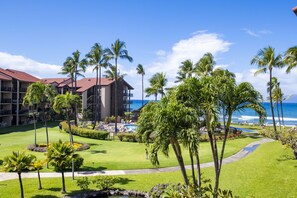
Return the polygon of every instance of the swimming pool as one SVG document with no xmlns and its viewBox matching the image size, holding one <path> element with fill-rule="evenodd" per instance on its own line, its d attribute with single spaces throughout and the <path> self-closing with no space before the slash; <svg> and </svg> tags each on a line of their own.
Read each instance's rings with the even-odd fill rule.
<svg viewBox="0 0 297 198">
<path fill-rule="evenodd" d="M 137 128 L 137 125 L 135 124 L 124 124 L 123 127 L 124 128 L 126 132 L 136 132 Z"/>
</svg>

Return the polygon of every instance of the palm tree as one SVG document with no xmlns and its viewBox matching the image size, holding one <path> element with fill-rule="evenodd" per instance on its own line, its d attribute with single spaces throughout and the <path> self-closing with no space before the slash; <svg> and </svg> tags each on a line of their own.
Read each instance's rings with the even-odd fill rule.
<svg viewBox="0 0 297 198">
<path fill-rule="evenodd" d="M 161 94 L 161 99 L 164 96 L 165 92 L 165 87 L 167 83 L 167 79 L 165 74 L 163 73 L 156 73 L 149 79 L 150 85 L 150 87 L 146 88 L 147 96 L 153 95 L 155 96 L 155 100 L 157 100 L 157 95 L 160 94 Z"/>
<path fill-rule="evenodd" d="M 269 82 L 270 88 L 269 93 L 270 103 L 270 107 L 272 115 L 273 126 L 274 128 L 275 138 L 278 139 L 278 137 L 275 120 L 273 105 L 272 96 L 272 72 L 273 68 L 279 68 L 283 66 L 284 64 L 282 60 L 282 56 L 280 54 L 276 54 L 275 51 L 275 49 L 270 46 L 269 46 L 266 48 L 261 49 L 255 57 L 251 60 L 251 64 L 257 64 L 259 69 L 255 72 L 255 76 L 256 75 L 260 73 L 266 73 L 268 69 L 269 71 Z"/>
<path fill-rule="evenodd" d="M 77 95 L 71 95 L 73 94 L 68 92 L 65 94 L 60 94 L 56 96 L 54 101 L 53 108 L 55 112 L 60 113 L 61 109 L 65 111 L 68 125 L 69 129 L 70 142 L 73 147 L 74 140 L 73 142 L 73 135 L 72 135 L 70 119 L 71 109 L 75 106 L 77 106 L 80 102 L 80 97 Z M 74 161 L 72 161 L 72 178 L 74 181 Z"/>
<path fill-rule="evenodd" d="M 79 157 L 79 155 L 74 153 L 76 152 L 75 151 L 72 145 L 70 145 L 64 142 L 59 141 L 58 143 L 55 143 L 48 149 L 47 154 L 47 161 L 51 163 L 50 164 L 57 168 L 60 172 L 61 170 L 62 178 L 62 192 L 63 194 L 66 193 L 65 182 L 64 176 L 64 172 L 71 160 L 73 162 L 75 158 Z"/>
<path fill-rule="evenodd" d="M 292 69 L 296 67 L 297 65 L 297 46 L 293 47 L 292 47 L 287 50 L 285 54 L 284 62 L 288 65 L 288 67 L 286 71 L 288 73 L 290 73 Z"/>
<path fill-rule="evenodd" d="M 115 66 L 110 65 L 108 70 L 105 71 L 104 73 L 105 73 L 104 77 L 109 79 L 111 80 L 115 80 L 117 76 L 117 80 L 122 79 L 127 75 L 124 73 L 125 74 L 121 74 L 119 70 L 118 71 L 116 75 L 116 70 Z"/>
<path fill-rule="evenodd" d="M 111 48 L 109 50 L 109 48 L 105 50 L 106 53 L 108 58 L 110 59 L 114 59 L 115 61 L 115 99 L 114 109 L 115 107 L 115 135 L 117 132 L 117 126 L 118 108 L 118 102 L 117 91 L 118 91 L 117 87 L 117 83 L 118 77 L 117 78 L 118 64 L 118 59 L 126 59 L 130 62 L 134 61 L 132 57 L 128 55 L 128 50 L 127 52 L 125 42 L 121 41 L 118 39 L 114 42 L 116 43 L 111 44 Z"/>
<path fill-rule="evenodd" d="M 187 78 L 188 78 L 192 77 L 192 73 L 193 74 L 195 70 L 194 71 L 194 66 L 193 62 L 189 59 L 187 60 L 182 62 L 181 65 L 180 67 L 179 65 L 179 69 L 176 82 L 180 82 Z"/>
<path fill-rule="evenodd" d="M 96 106 L 94 123 L 93 128 L 94 129 L 96 125 L 96 122 L 101 120 L 101 71 L 102 67 L 105 68 L 108 66 L 107 60 L 107 56 L 105 56 L 104 52 L 100 44 L 99 43 L 95 43 L 91 50 L 86 56 L 89 64 L 94 66 L 93 72 L 95 69 L 96 73 L 96 77 L 95 96 L 95 104 Z M 99 91 L 98 88 L 98 80 L 99 82 Z"/>
<path fill-rule="evenodd" d="M 145 71 L 142 65 L 140 64 L 138 64 L 136 69 L 137 73 L 138 74 L 142 76 L 142 107 L 144 104 L 143 105 L 144 102 L 144 79 Z"/>
<path fill-rule="evenodd" d="M 22 181 L 21 174 L 24 170 L 32 170 L 34 161 L 37 158 L 33 155 L 29 154 L 25 154 L 25 152 L 21 152 L 17 151 L 16 153 L 14 150 L 11 156 L 6 156 L 4 159 L 4 170 L 7 172 L 17 172 L 19 180 L 20 188 L 21 192 L 20 197 L 23 198 L 24 198 L 24 193 Z"/>
<path fill-rule="evenodd" d="M 34 144 L 36 147 L 37 143 L 37 139 L 36 126 L 36 116 L 38 112 L 38 107 L 40 104 L 42 99 L 41 98 L 44 93 L 43 90 L 44 85 L 43 84 L 39 82 L 34 82 L 36 83 L 33 83 L 28 87 L 25 95 L 23 99 L 23 105 L 27 105 L 27 104 L 31 107 L 32 111 L 34 130 Z"/>
<path fill-rule="evenodd" d="M 210 53 L 205 53 L 202 58 L 196 63 L 195 67 L 195 71 L 198 76 L 206 76 L 210 75 L 214 68 L 215 63 L 213 55 Z"/>
<path fill-rule="evenodd" d="M 38 175 L 38 190 L 41 190 L 42 188 L 41 180 L 40 175 L 40 170 L 43 169 L 44 165 L 44 161 L 40 160 L 36 160 L 35 162 L 34 160 L 33 166 L 35 170 L 36 168 Z"/>
<path fill-rule="evenodd" d="M 69 74 L 72 79 L 72 93 L 76 93 L 77 85 L 77 78 L 80 76 L 84 77 L 82 73 L 86 71 L 86 67 L 88 63 L 86 59 L 84 59 L 80 60 L 80 53 L 77 49 L 76 51 L 72 53 L 72 57 L 67 57 L 66 61 L 64 62 L 64 66 L 61 73 L 64 74 Z M 77 125 L 77 107 L 76 105 L 74 110 L 75 110 L 74 114 L 75 118 L 74 120 L 75 122 L 76 127 Z M 73 84 L 74 81 L 74 86 Z"/>
</svg>

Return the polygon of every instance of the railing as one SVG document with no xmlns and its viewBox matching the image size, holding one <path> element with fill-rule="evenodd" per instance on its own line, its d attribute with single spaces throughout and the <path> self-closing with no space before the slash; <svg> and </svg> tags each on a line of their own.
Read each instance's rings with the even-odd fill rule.
<svg viewBox="0 0 297 198">
<path fill-rule="evenodd" d="M 124 104 L 127 104 L 125 105 L 129 104 L 133 104 L 133 101 L 129 100 L 124 100 Z"/>
<path fill-rule="evenodd" d="M 12 103 L 19 103 L 17 102 L 22 103 L 22 100 L 21 99 L 17 100 L 18 99 L 14 99 L 13 98 Z"/>
<path fill-rule="evenodd" d="M 123 96 L 126 96 L 133 97 L 133 94 L 131 93 L 125 93 L 127 92 L 123 93 Z"/>
<path fill-rule="evenodd" d="M 18 91 L 22 92 L 26 92 L 27 90 L 27 88 L 20 88 L 20 90 Z"/>
<path fill-rule="evenodd" d="M 1 103 L 11 103 L 13 101 L 10 99 L 3 99 L 2 98 Z"/>
<path fill-rule="evenodd" d="M 5 86 L 1 87 L 1 91 L 9 91 L 9 92 L 13 89 L 10 87 L 3 87 Z"/>
<path fill-rule="evenodd" d="M 9 115 L 13 112 L 11 110 L 0 110 L 0 115 Z"/>
<path fill-rule="evenodd" d="M 21 110 L 20 109 L 19 114 L 28 114 L 29 112 L 29 110 Z"/>
</svg>

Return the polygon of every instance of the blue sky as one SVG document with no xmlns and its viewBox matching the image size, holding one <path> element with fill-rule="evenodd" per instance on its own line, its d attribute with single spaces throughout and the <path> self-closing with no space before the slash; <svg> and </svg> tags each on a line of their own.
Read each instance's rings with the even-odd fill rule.
<svg viewBox="0 0 297 198">
<path fill-rule="evenodd" d="M 34 0 L 20 1 L 11 0 L 0 3 L 1 8 L 0 17 L 0 67 L 17 69 L 29 72 L 39 77 L 59 77 L 58 73 L 62 64 L 68 56 L 77 49 L 81 52 L 82 57 L 87 53 L 95 42 L 101 43 L 104 47 L 108 47 L 117 39 L 125 41 L 129 53 L 134 59 L 133 63 L 120 60 L 120 71 L 128 75 L 124 78 L 135 88 L 134 98 L 141 98 L 141 77 L 136 74 L 135 67 L 140 63 L 144 65 L 146 72 L 145 86 L 148 86 L 148 80 L 155 72 L 165 72 L 169 81 L 168 86 L 173 86 L 177 69 L 181 62 L 189 58 L 196 62 L 205 52 L 213 52 L 218 66 L 226 68 L 236 74 L 238 82 L 245 81 L 251 82 L 266 97 L 266 84 L 269 75 L 252 76 L 257 66 L 250 66 L 250 59 L 257 54 L 258 50 L 269 45 L 275 48 L 278 53 L 282 53 L 287 49 L 297 44 L 297 18 L 291 10 L 297 4 L 295 0 L 278 1 L 264 0 L 258 1 L 254 0 L 246 1 L 231 0 L 225 1 L 214 0 L 202 1 L 198 0 L 194 1 L 162 1 L 154 0 L 146 1 L 132 0 L 124 1 L 120 0 L 100 1 L 91 0 L 85 1 L 80 0 L 72 1 L 68 0 L 60 1 L 49 0 L 39 1 Z M 288 75 L 282 69 L 274 71 L 274 75 L 279 78 L 285 94 L 297 94 L 297 90 L 293 87 L 297 86 L 297 69 Z M 85 75 L 89 77 L 94 76 L 90 68 Z"/>
</svg>

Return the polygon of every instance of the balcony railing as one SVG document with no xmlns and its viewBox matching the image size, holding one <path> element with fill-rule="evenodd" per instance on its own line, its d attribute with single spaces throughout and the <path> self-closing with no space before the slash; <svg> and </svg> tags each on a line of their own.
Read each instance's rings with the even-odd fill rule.
<svg viewBox="0 0 297 198">
<path fill-rule="evenodd" d="M 11 110 L 0 110 L 0 115 L 10 115 L 11 114 Z"/>
<path fill-rule="evenodd" d="M 11 92 L 12 88 L 11 87 L 7 87 L 3 86 L 2 88 L 1 86 L 1 91 L 4 91 Z"/>
<path fill-rule="evenodd" d="M 18 91 L 22 92 L 26 92 L 27 90 L 27 88 L 20 88 L 20 90 Z"/>
<path fill-rule="evenodd" d="M 131 93 L 124 92 L 123 94 L 124 96 L 133 97 L 133 94 Z"/>
<path fill-rule="evenodd" d="M 1 103 L 11 103 L 13 101 L 10 99 L 3 99 L 2 98 Z"/>
<path fill-rule="evenodd" d="M 131 104 L 133 104 L 133 101 L 129 100 L 124 100 L 124 105 Z"/>
<path fill-rule="evenodd" d="M 14 99 L 13 98 L 12 103 L 19 103 L 17 102 L 21 103 L 22 103 L 22 102 L 21 98 L 20 100 Z"/>
</svg>

